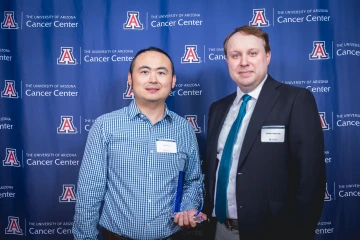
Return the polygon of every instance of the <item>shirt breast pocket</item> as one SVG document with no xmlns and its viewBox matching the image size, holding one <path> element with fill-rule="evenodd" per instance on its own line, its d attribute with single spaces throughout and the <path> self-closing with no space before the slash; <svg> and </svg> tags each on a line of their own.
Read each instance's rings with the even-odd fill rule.
<svg viewBox="0 0 360 240">
<path fill-rule="evenodd" d="M 177 173 L 180 171 L 184 171 L 187 165 L 187 155 L 181 152 L 173 153 L 165 153 L 161 152 L 156 154 L 156 159 L 154 159 L 154 167 L 159 170 L 158 171 L 162 172 Z"/>
</svg>

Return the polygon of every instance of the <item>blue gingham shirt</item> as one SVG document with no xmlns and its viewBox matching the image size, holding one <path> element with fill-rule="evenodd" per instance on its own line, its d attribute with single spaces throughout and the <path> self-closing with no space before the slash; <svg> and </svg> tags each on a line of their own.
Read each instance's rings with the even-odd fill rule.
<svg viewBox="0 0 360 240">
<path fill-rule="evenodd" d="M 160 121 L 153 125 L 139 110 L 133 100 L 130 105 L 119 110 L 100 116 L 93 125 L 89 133 L 80 170 L 77 190 L 73 232 L 75 239 L 97 239 L 98 232 L 97 227 L 98 223 L 110 231 L 124 237 L 134 239 L 159 239 L 167 237 L 182 229 L 174 223 L 171 214 L 173 213 L 179 170 L 184 167 L 185 174 L 183 196 L 181 206 L 181 211 L 200 208 L 200 197 L 199 188 L 203 185 L 197 141 L 193 128 L 189 122 L 166 108 L 164 116 Z M 157 152 L 156 141 L 163 140 L 175 140 L 177 149 L 176 153 Z M 99 208 L 104 199 L 104 206 L 99 222 Z"/>
</svg>

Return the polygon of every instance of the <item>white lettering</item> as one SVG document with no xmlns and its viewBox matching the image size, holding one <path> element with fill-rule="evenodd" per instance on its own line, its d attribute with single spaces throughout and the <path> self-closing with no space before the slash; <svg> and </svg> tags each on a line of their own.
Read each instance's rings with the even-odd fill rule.
<svg viewBox="0 0 360 240">
<path fill-rule="evenodd" d="M 47 166 L 52 165 L 53 160 L 39 160 L 27 159 L 26 162 L 29 165 L 38 165 Z"/>
<path fill-rule="evenodd" d="M 339 191 L 339 196 L 342 197 L 359 197 L 360 195 L 360 191 L 349 191 L 347 192 L 343 190 Z"/>
<path fill-rule="evenodd" d="M 202 20 L 189 20 L 179 19 L 178 21 L 178 25 L 181 26 L 198 26 L 202 25 Z"/>
<path fill-rule="evenodd" d="M 306 21 L 310 22 L 311 21 L 317 22 L 322 21 L 330 21 L 330 16 L 315 16 L 307 15 L 306 17 Z"/>
<path fill-rule="evenodd" d="M 78 27 L 78 23 L 68 22 L 66 22 L 54 21 L 54 26 L 57 27 L 64 27 L 71 28 Z"/>
<path fill-rule="evenodd" d="M 65 92 L 65 91 L 54 90 L 54 96 L 61 96 L 59 97 L 66 96 L 64 97 L 68 96 L 72 97 L 76 96 L 74 97 L 78 96 L 78 92 L 68 91 Z"/>
<path fill-rule="evenodd" d="M 307 86 L 306 89 L 310 90 L 312 92 L 330 92 L 330 88 L 332 87 L 323 87 L 325 86 L 317 87 Z"/>
<path fill-rule="evenodd" d="M 52 22 L 32 22 L 31 20 L 27 20 L 29 21 L 26 21 L 26 26 L 29 27 L 41 27 L 39 28 L 43 27 L 42 28 L 46 27 L 50 27 L 52 26 Z"/>
<path fill-rule="evenodd" d="M 187 90 L 179 89 L 178 91 L 178 95 L 181 96 L 200 96 L 202 94 L 202 90 Z"/>
<path fill-rule="evenodd" d="M 151 24 L 152 27 L 171 27 L 176 25 L 176 21 L 159 22 L 153 21 L 152 21 Z"/>
<path fill-rule="evenodd" d="M 38 235 L 42 234 L 46 235 L 53 234 L 55 233 L 55 229 L 39 229 L 29 228 L 30 235 L 31 234 L 40 234 Z"/>
<path fill-rule="evenodd" d="M 338 56 L 345 56 L 347 55 L 360 56 L 360 51 L 352 50 L 348 50 L 338 49 L 336 52 Z"/>
<path fill-rule="evenodd" d="M 341 127 L 350 126 L 360 126 L 360 121 L 354 121 L 356 120 L 351 121 L 347 121 L 339 120 L 337 122 L 337 126 Z"/>
<path fill-rule="evenodd" d="M 303 22 L 304 17 L 294 17 L 290 18 L 292 17 L 284 18 L 283 16 L 279 16 L 277 19 L 278 22 L 281 23 L 288 23 Z"/>
</svg>

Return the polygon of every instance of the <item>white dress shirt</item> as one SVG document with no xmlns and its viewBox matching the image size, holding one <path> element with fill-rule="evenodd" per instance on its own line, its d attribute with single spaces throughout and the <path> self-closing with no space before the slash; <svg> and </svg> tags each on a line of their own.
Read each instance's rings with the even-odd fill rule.
<svg viewBox="0 0 360 240">
<path fill-rule="evenodd" d="M 246 131 L 253 112 L 258 98 L 261 90 L 265 82 L 268 75 L 266 75 L 263 81 L 252 91 L 248 93 L 251 97 L 246 106 L 246 113 L 242 121 L 233 150 L 232 157 L 231 167 L 229 176 L 229 180 L 227 192 L 228 207 L 228 211 L 227 216 L 231 219 L 237 219 L 236 191 L 236 182 L 238 162 Z M 230 130 L 238 114 L 244 93 L 243 93 L 238 86 L 237 91 L 237 95 L 227 115 L 221 130 L 218 141 L 217 150 L 217 159 L 219 159 L 219 163 L 217 168 L 216 177 L 215 195 L 214 199 L 216 203 L 216 190 L 217 186 L 218 172 L 223 151 L 226 140 Z M 214 207 L 212 215 L 216 216 Z"/>
</svg>

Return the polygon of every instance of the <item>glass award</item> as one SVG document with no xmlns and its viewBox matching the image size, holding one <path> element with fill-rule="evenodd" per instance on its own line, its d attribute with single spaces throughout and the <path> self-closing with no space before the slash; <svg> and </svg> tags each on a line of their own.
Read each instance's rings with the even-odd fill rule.
<svg viewBox="0 0 360 240">
<path fill-rule="evenodd" d="M 186 175 L 185 168 L 186 160 L 184 159 L 180 159 L 179 166 L 179 172 L 177 185 L 176 192 L 175 202 L 174 207 L 174 211 L 172 215 L 174 218 L 177 213 L 181 212 L 182 203 L 183 195 L 184 180 L 186 179 Z M 195 179 L 200 182 L 198 187 L 197 188 L 196 193 L 201 201 L 200 207 L 199 207 L 197 211 L 193 216 L 194 221 L 197 223 L 201 223 L 203 220 L 201 216 L 199 214 L 201 213 L 204 203 L 204 193 L 205 193 L 203 184 L 204 176 L 204 175 L 199 173 L 197 178 Z"/>
</svg>

